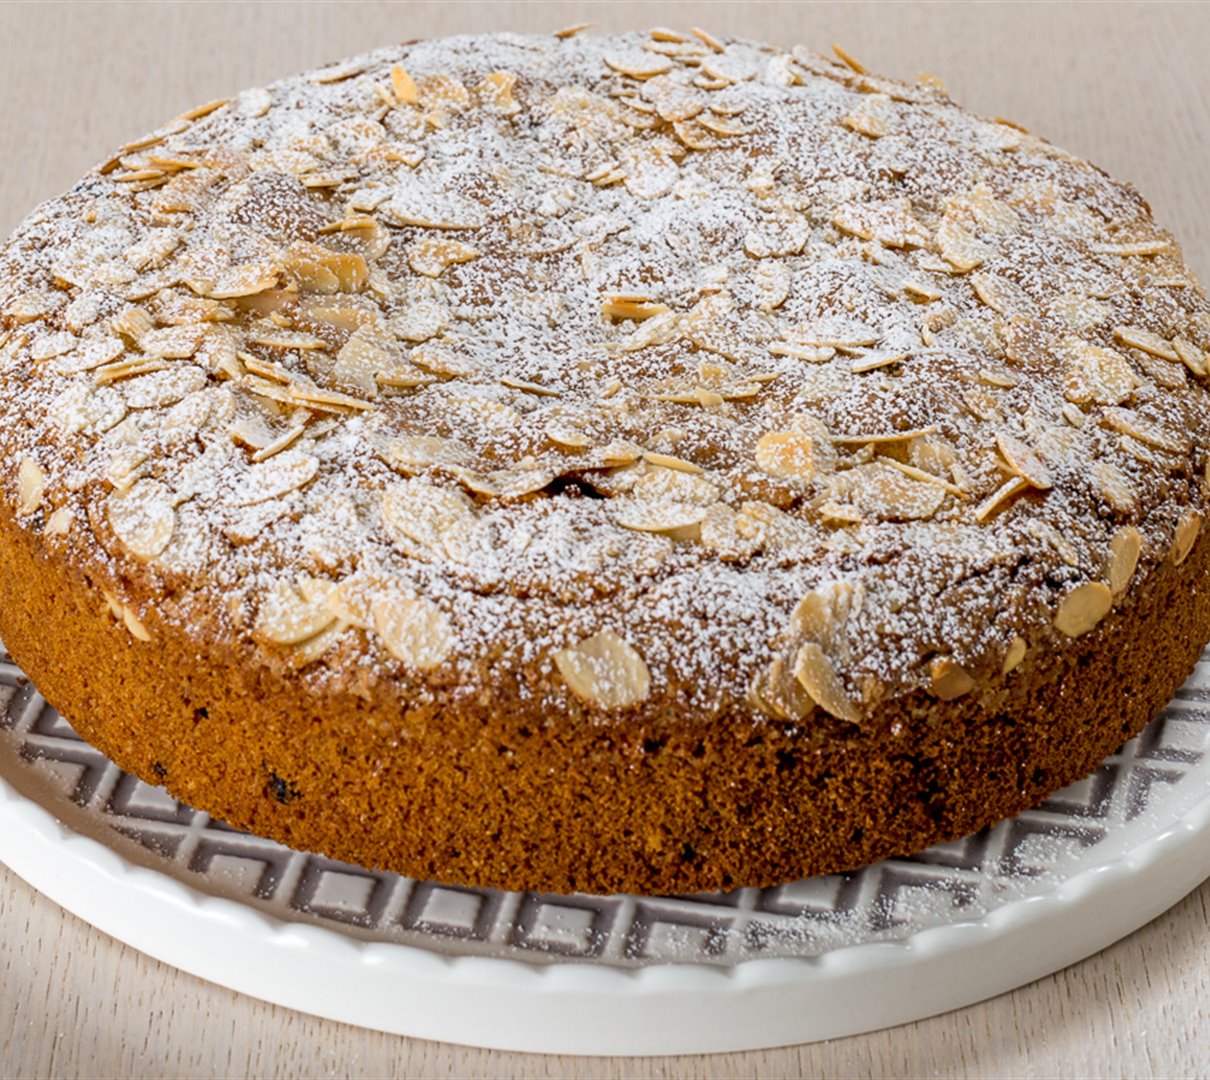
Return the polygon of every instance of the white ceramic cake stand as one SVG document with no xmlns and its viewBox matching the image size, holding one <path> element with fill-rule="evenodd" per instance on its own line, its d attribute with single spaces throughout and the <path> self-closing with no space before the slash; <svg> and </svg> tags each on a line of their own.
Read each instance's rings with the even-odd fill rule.
<svg viewBox="0 0 1210 1080">
<path fill-rule="evenodd" d="M 891 859 L 853 874 L 811 879 L 775 888 L 682 898 L 554 896 L 447 887 L 349 866 L 234 831 L 124 773 L 76 735 L 0 651 L 0 859 L 51 899 L 108 934 L 183 970 L 267 1001 L 382 1031 L 495 1048 L 579 1054 L 657 1054 L 744 1050 L 836 1037 L 918 1019 L 993 996 L 1079 960 L 1150 921 L 1210 875 L 1210 662 L 1206 658 L 1162 715 L 1089 778 L 1014 820 L 910 859 Z"/>
</svg>

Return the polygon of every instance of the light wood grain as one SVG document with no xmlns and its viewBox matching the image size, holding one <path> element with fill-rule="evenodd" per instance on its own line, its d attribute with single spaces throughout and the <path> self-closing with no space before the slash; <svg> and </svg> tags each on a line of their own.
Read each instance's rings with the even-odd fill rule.
<svg viewBox="0 0 1210 1080">
<path fill-rule="evenodd" d="M 824 49 L 837 40 L 875 70 L 906 77 L 926 69 L 942 74 L 955 98 L 986 114 L 1007 116 L 1134 183 L 1147 195 L 1158 219 L 1178 234 L 1194 269 L 1210 278 L 1210 4 L 1021 4 L 523 3 L 464 4 L 444 1 L 406 4 L 0 4 L 0 233 L 11 229 L 34 204 L 64 189 L 111 148 L 197 103 L 390 41 L 493 29 L 545 30 L 594 18 L 608 29 L 703 23 L 718 32 Z M 0 1076 L 72 1076 L 625 1076 L 1202 1076 L 1210 1072 L 1210 883 L 1137 934 L 1078 966 L 989 1002 L 901 1028 L 829 1043 L 747 1054 L 651 1059 L 580 1059 L 493 1053 L 382 1035 L 308 1017 L 231 993 L 155 962 L 87 927 L 0 869 Z"/>
</svg>

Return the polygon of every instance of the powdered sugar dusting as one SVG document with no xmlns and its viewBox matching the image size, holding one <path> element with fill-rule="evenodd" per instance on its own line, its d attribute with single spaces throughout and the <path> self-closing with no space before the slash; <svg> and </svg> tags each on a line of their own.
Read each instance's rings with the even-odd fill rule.
<svg viewBox="0 0 1210 1080">
<path fill-rule="evenodd" d="M 92 569 L 152 629 L 159 619 L 252 645 L 263 662 L 290 665 L 316 683 L 390 677 L 412 698 L 482 700 L 484 688 L 547 707 L 673 710 L 701 716 L 748 708 L 799 721 L 813 708 L 802 687 L 837 687 L 858 710 L 961 670 L 977 688 L 995 687 L 1015 639 L 1062 648 L 1054 611 L 1077 585 L 1107 579 L 1121 528 L 1142 531 L 1141 577 L 1202 523 L 1210 308 L 1172 241 L 1132 190 L 1035 137 L 962 111 L 936 89 L 881 80 L 809 53 L 729 41 L 721 54 L 696 39 L 496 35 L 395 46 L 201 110 L 132 145 L 27 220 L 0 253 L 0 428 L 6 500 L 18 504 L 18 461 L 33 460 L 46 476 L 29 529 L 64 509 L 45 541 Z M 385 594 L 406 605 L 387 648 L 362 599 Z M 257 617 L 271 594 L 287 605 L 267 638 Z"/>
</svg>

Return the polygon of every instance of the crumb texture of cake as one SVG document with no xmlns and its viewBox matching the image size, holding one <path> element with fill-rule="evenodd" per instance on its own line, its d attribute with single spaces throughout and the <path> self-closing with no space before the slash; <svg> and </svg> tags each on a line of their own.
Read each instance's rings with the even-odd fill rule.
<svg viewBox="0 0 1210 1080">
<path fill-rule="evenodd" d="M 660 29 L 650 33 L 469 36 L 399 45 L 198 107 L 123 147 L 65 194 L 40 206 L 0 248 L 0 635 L 52 703 L 116 762 L 235 825 L 354 861 L 445 881 L 564 891 L 679 891 L 770 884 L 916 850 L 1011 815 L 1087 772 L 1165 704 L 1210 636 L 1204 529 L 1210 491 L 1210 304 L 1171 237 L 1132 188 L 1011 123 L 963 111 L 931 76 L 911 85 L 875 76 L 851 59 Z"/>
</svg>

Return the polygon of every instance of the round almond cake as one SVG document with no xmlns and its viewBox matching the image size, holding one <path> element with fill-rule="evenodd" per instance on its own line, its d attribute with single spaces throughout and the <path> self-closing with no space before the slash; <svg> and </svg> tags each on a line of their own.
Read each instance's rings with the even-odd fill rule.
<svg viewBox="0 0 1210 1080">
<path fill-rule="evenodd" d="M 131 143 L 26 220 L 0 251 L 0 632 L 15 659 L 82 735 L 123 767 L 236 827 L 352 862 L 445 882 L 540 890 L 675 892 L 767 885 L 916 851 L 1008 817 L 1087 773 L 1164 706 L 1210 637 L 1206 538 L 1210 305 L 1172 240 L 1133 189 L 1005 120 L 980 118 L 954 105 L 933 76 L 911 85 L 876 77 L 838 49 L 838 60 L 692 32 L 587 36 L 573 29 L 549 36 L 472 36 L 395 46 L 197 108 Z"/>
</svg>

